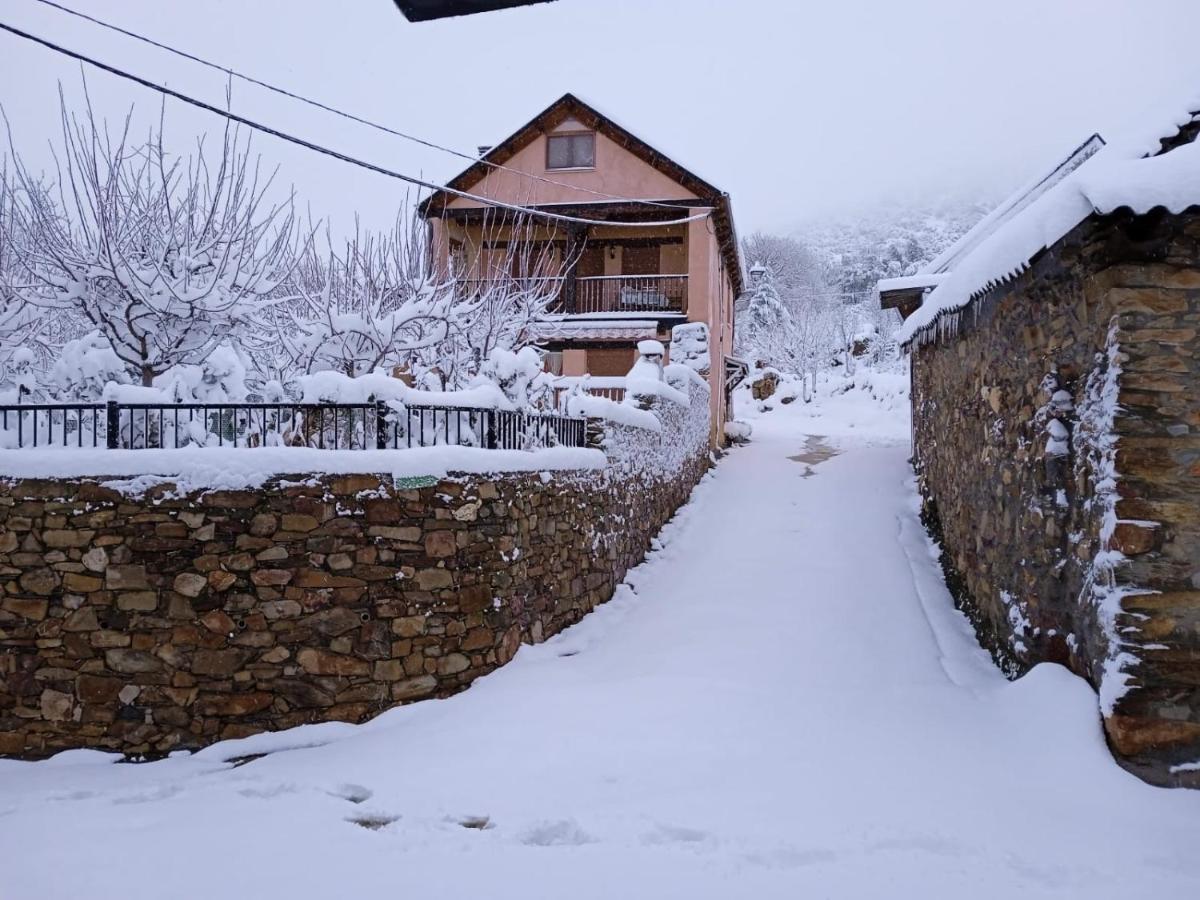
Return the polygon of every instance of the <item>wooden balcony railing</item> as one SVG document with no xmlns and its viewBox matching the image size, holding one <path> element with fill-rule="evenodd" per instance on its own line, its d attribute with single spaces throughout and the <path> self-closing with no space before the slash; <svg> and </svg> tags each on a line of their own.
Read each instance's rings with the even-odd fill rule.
<svg viewBox="0 0 1200 900">
<path fill-rule="evenodd" d="M 459 281 L 459 288 L 464 296 L 480 296 L 491 288 L 504 285 L 519 290 L 547 290 L 556 294 L 550 308 L 555 312 L 570 314 L 605 313 L 684 313 L 687 307 L 688 276 L 680 274 L 626 275 L 580 277 L 575 280 L 574 299 L 568 296 L 568 279 L 560 277 L 515 278 L 498 281 L 483 279 L 465 279 Z"/>
<path fill-rule="evenodd" d="M 621 275 L 578 278 L 576 284 L 575 313 L 682 313 L 686 308 L 688 277 L 684 275 Z"/>
</svg>

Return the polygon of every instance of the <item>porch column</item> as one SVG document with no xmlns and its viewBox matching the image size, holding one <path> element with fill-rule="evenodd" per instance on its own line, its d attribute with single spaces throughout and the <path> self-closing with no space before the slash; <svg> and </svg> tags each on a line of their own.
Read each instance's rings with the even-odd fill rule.
<svg viewBox="0 0 1200 900">
<path fill-rule="evenodd" d="M 564 275 L 563 290 L 563 297 L 564 309 L 567 314 L 574 314 L 577 310 L 577 272 L 578 260 L 586 238 L 586 227 L 579 225 L 569 225 L 567 233 L 567 238 L 564 252 L 567 265 Z"/>
</svg>

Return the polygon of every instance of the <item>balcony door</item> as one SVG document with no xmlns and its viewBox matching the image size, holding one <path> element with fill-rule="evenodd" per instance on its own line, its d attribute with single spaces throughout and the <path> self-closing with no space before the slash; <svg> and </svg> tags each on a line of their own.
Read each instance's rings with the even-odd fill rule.
<svg viewBox="0 0 1200 900">
<path fill-rule="evenodd" d="M 598 244 L 588 244 L 583 248 L 578 260 L 576 269 L 578 278 L 586 278 L 603 276 L 605 267 L 604 258 L 604 247 Z"/>
<path fill-rule="evenodd" d="M 661 248 L 658 244 L 650 246 L 625 246 L 622 250 L 622 260 L 621 267 L 623 275 L 655 275 L 660 273 L 660 254 Z"/>
</svg>

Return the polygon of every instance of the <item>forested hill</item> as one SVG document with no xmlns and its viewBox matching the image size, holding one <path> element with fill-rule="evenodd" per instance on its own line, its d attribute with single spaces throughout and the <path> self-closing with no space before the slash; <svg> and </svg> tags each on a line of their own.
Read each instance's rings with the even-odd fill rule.
<svg viewBox="0 0 1200 900">
<path fill-rule="evenodd" d="M 815 220 L 798 227 L 792 234 L 824 263 L 826 284 L 847 294 L 872 291 L 878 279 L 912 274 L 962 235 L 988 211 L 989 203 L 958 200 L 920 206 L 887 205 L 868 210 L 857 215 Z"/>
</svg>

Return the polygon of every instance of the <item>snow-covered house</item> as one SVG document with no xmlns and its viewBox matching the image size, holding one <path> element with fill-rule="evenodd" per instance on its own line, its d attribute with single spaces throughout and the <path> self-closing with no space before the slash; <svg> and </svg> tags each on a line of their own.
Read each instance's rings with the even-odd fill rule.
<svg viewBox="0 0 1200 900">
<path fill-rule="evenodd" d="M 480 148 L 483 156 L 422 203 L 420 210 L 429 223 L 434 265 L 458 278 L 466 290 L 480 290 L 497 278 L 541 279 L 553 286 L 552 316 L 539 327 L 538 341 L 548 350 L 547 367 L 561 375 L 625 376 L 636 361 L 636 345 L 645 339 L 669 343 L 674 326 L 702 322 L 707 331 L 707 359 L 695 350 L 698 329 L 688 329 L 689 364 L 703 372 L 711 384 L 713 439 L 718 440 L 729 409 L 724 372 L 733 347 L 733 302 L 742 290 L 742 269 L 729 195 L 572 94 L 565 94 L 494 146 Z M 521 207 L 554 213 L 562 219 L 532 218 L 461 195 L 457 191 Z"/>
<path fill-rule="evenodd" d="M 995 656 L 1014 673 L 1046 660 L 1066 664 L 1097 687 L 1109 743 L 1125 765 L 1161 784 L 1200 783 L 1200 401 L 1200 102 L 1199 98 L 1144 129 L 1106 142 L 1096 135 L 1005 202 L 917 276 L 879 282 L 880 302 L 906 314 L 898 339 L 912 352 L 913 458 L 927 514 L 937 524 L 961 599 Z"/>
</svg>

